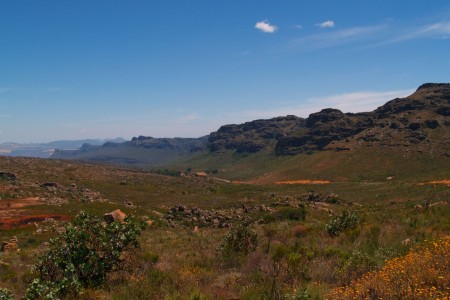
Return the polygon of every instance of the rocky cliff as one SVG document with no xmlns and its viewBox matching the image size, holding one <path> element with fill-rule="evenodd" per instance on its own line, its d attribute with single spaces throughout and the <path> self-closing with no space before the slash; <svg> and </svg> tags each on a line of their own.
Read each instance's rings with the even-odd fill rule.
<svg viewBox="0 0 450 300">
<path fill-rule="evenodd" d="M 442 154 L 450 154 L 450 84 L 436 84 L 428 83 L 419 87 L 416 92 L 405 98 L 399 98 L 391 101 L 371 112 L 361 113 L 344 113 L 339 110 L 328 108 L 312 114 L 308 118 L 304 119 L 294 116 L 280 117 L 267 120 L 259 120 L 238 125 L 226 125 L 210 135 L 209 139 L 211 151 L 215 152 L 230 148 L 239 152 L 256 152 L 266 149 L 272 149 L 278 155 L 293 155 L 306 152 L 326 150 L 349 150 L 359 147 L 385 146 L 394 147 L 411 147 L 411 150 L 424 151 L 430 149 Z"/>
</svg>

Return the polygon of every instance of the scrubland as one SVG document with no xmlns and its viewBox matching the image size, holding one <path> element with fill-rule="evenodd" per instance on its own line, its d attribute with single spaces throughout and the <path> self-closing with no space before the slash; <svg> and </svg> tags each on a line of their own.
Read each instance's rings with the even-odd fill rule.
<svg viewBox="0 0 450 300">
<path fill-rule="evenodd" d="M 82 299 L 448 299 L 450 292 L 450 241 L 450 189 L 446 181 L 450 175 L 441 170 L 433 179 L 433 172 L 415 176 L 398 174 L 392 178 L 377 176 L 373 178 L 363 177 L 340 181 L 336 178 L 307 178 L 300 173 L 281 179 L 298 180 L 298 184 L 283 185 L 272 183 L 233 184 L 206 177 L 171 177 L 148 172 L 79 163 L 43 160 L 1 158 L 1 171 L 13 173 L 17 179 L 0 178 L 2 212 L 0 223 L 16 218 L 37 215 L 59 215 L 67 218 L 28 221 L 11 227 L 1 227 L 1 242 L 17 238 L 17 249 L 0 252 L 0 288 L 8 288 L 18 300 L 22 297 L 37 274 L 33 267 L 50 246 L 48 241 L 64 232 L 68 222 L 82 211 L 99 216 L 117 209 L 145 220 L 149 224 L 139 238 L 140 246 L 131 257 L 122 257 L 127 264 L 126 272 L 111 271 L 103 284 L 84 288 L 80 294 L 66 297 Z M 27 198 L 40 199 L 24 206 L 14 206 Z M 330 181 L 322 184 L 311 184 L 307 180 Z"/>
</svg>

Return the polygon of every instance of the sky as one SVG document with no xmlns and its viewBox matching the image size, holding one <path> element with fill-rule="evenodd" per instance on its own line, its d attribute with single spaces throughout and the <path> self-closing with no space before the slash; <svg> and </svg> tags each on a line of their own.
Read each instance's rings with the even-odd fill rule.
<svg viewBox="0 0 450 300">
<path fill-rule="evenodd" d="M 408 0 L 294 0 L 271 1 L 259 0 L 75 0 L 0 0 L 0 142 L 45 142 L 64 139 L 107 138 L 123 137 L 127 139 L 140 135 L 159 137 L 199 137 L 216 130 L 222 125 L 285 115 L 307 116 L 324 108 L 338 108 L 345 112 L 370 111 L 392 99 L 409 95 L 424 82 L 450 82 L 450 2 L 438 0 L 428 1 Z"/>
</svg>

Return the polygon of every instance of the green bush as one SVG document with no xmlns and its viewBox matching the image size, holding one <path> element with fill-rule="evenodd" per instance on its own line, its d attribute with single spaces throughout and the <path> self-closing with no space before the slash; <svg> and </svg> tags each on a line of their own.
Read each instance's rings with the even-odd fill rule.
<svg viewBox="0 0 450 300">
<path fill-rule="evenodd" d="M 238 225 L 240 226 L 232 227 L 230 230 L 225 236 L 222 241 L 218 249 L 218 255 L 220 260 L 227 265 L 232 265 L 238 262 L 243 257 L 256 250 L 257 245 L 258 241 L 257 234 L 246 227 L 242 225 Z"/>
<path fill-rule="evenodd" d="M 326 225 L 326 229 L 329 235 L 331 236 L 335 236 L 339 235 L 340 232 L 345 230 L 347 229 L 354 228 L 357 226 L 358 218 L 356 214 L 354 213 L 350 213 L 346 211 L 343 211 L 340 215 L 333 217 Z"/>
<path fill-rule="evenodd" d="M 14 300 L 14 296 L 8 289 L 4 288 L 0 288 L 0 300 Z"/>
<path fill-rule="evenodd" d="M 267 215 L 264 219 L 267 223 L 275 221 L 289 220 L 290 221 L 301 221 L 305 220 L 306 216 L 306 210 L 304 206 L 301 206 L 297 208 L 295 207 L 284 207 L 279 209 L 271 215 Z"/>
<path fill-rule="evenodd" d="M 126 218 L 123 223 L 115 221 L 108 224 L 104 223 L 100 217 L 82 212 L 74 218 L 73 222 L 65 227 L 65 231 L 59 236 L 50 240 L 49 248 L 34 267 L 38 275 L 26 292 L 25 299 L 57 299 L 65 296 L 79 294 L 85 287 L 96 287 L 104 284 L 110 272 L 123 270 L 127 262 L 124 255 L 125 251 L 139 247 L 138 238 L 145 227 L 146 223 L 131 216 Z"/>
</svg>

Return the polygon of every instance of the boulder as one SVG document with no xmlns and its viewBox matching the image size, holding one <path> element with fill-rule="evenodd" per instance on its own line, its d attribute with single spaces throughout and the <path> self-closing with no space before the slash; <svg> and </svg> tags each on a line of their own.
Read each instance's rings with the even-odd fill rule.
<svg viewBox="0 0 450 300">
<path fill-rule="evenodd" d="M 111 223 L 115 221 L 124 222 L 125 217 L 126 219 L 126 214 L 124 213 L 119 209 L 116 210 L 111 212 L 104 215 L 104 219 L 107 223 Z"/>
</svg>

